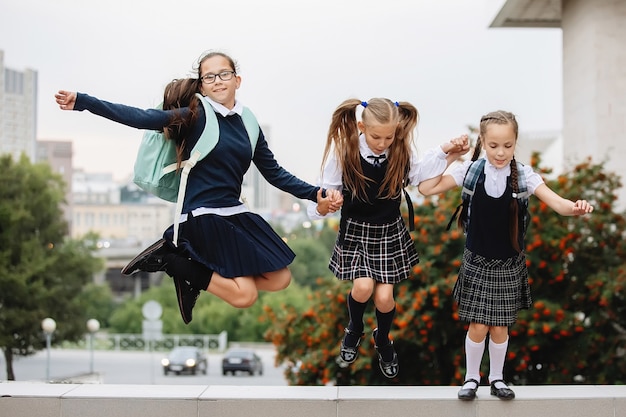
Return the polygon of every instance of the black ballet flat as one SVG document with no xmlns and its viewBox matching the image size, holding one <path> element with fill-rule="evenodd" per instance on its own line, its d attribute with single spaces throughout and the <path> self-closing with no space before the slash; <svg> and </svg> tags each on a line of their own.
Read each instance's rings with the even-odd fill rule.
<svg viewBox="0 0 626 417">
<path fill-rule="evenodd" d="M 511 390 L 508 386 L 503 380 L 499 379 L 500 380 L 495 380 L 491 382 L 491 386 L 490 391 L 491 395 L 495 396 L 503 400 L 511 400 L 515 398 L 515 394 L 513 390 Z M 496 388 L 495 383 L 500 382 L 507 386 L 504 388 Z"/>
<path fill-rule="evenodd" d="M 341 341 L 340 350 L 340 354 L 337 360 L 338 364 L 342 367 L 344 367 L 356 361 L 358 357 L 359 351 L 359 347 L 364 333 L 359 334 L 347 328 L 344 329 L 345 334 Z M 355 346 L 346 346 L 345 341 L 347 335 L 355 336 L 359 336 Z"/>
<path fill-rule="evenodd" d="M 464 387 L 466 383 L 470 383 L 470 382 L 475 384 L 475 388 L 462 388 L 462 389 L 458 391 L 458 399 L 467 401 L 470 400 L 474 400 L 476 397 L 476 393 L 480 384 L 477 380 L 471 378 L 465 381 L 464 381 L 463 385 Z"/>
</svg>

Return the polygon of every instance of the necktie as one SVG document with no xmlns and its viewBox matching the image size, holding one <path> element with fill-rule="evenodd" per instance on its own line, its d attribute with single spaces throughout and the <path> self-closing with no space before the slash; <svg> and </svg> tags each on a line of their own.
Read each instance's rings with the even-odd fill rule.
<svg viewBox="0 0 626 417">
<path fill-rule="evenodd" d="M 386 155 L 384 154 L 382 154 L 378 156 L 372 155 L 367 156 L 368 159 L 372 159 L 372 163 L 374 167 L 380 167 L 383 160 L 386 159 Z"/>
</svg>

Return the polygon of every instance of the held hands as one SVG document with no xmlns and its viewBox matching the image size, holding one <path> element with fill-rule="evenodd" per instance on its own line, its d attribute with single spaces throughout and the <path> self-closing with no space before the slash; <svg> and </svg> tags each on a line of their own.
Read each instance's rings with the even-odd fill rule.
<svg viewBox="0 0 626 417">
<path fill-rule="evenodd" d="M 593 212 L 593 207 L 590 203 L 585 200 L 578 200 L 573 204 L 572 211 L 572 215 L 576 216 L 578 215 L 582 215 Z"/>
<path fill-rule="evenodd" d="M 464 134 L 441 145 L 442 151 L 447 154 L 448 163 L 455 161 L 463 155 L 469 152 L 470 148 L 468 135 Z"/>
<path fill-rule="evenodd" d="M 333 189 L 326 189 L 326 197 L 321 196 L 323 193 L 321 187 L 317 193 L 317 211 L 322 217 L 330 213 L 333 213 L 340 209 L 343 203 L 343 197 L 342 193 L 337 190 Z"/>
<path fill-rule="evenodd" d="M 76 92 L 72 92 L 63 90 L 59 90 L 59 92 L 55 94 L 55 98 L 57 103 L 62 110 L 73 110 L 75 105 L 77 96 Z"/>
</svg>

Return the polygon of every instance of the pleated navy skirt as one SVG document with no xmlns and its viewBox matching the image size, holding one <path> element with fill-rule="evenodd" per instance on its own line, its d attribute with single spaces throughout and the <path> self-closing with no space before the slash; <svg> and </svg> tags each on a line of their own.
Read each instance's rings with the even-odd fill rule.
<svg viewBox="0 0 626 417">
<path fill-rule="evenodd" d="M 205 265 L 226 278 L 232 278 L 244 276 L 251 276 L 283 269 L 293 262 L 295 254 L 265 220 L 259 215 L 249 212 L 226 216 L 222 216 L 214 214 L 205 214 L 195 217 L 189 214 L 187 220 L 179 225 L 179 234 L 178 249 L 180 253 Z M 171 242 L 173 238 L 173 226 L 170 226 L 163 235 L 166 241 Z"/>
</svg>

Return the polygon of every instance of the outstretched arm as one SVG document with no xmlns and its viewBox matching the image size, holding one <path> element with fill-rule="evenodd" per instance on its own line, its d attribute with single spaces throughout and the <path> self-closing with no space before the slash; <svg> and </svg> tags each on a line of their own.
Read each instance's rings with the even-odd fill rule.
<svg viewBox="0 0 626 417">
<path fill-rule="evenodd" d="M 549 188 L 545 183 L 543 183 L 537 187 L 534 193 L 538 198 L 559 214 L 565 216 L 576 216 L 593 212 L 593 206 L 585 200 L 578 200 L 574 202 L 562 197 Z"/>
</svg>

